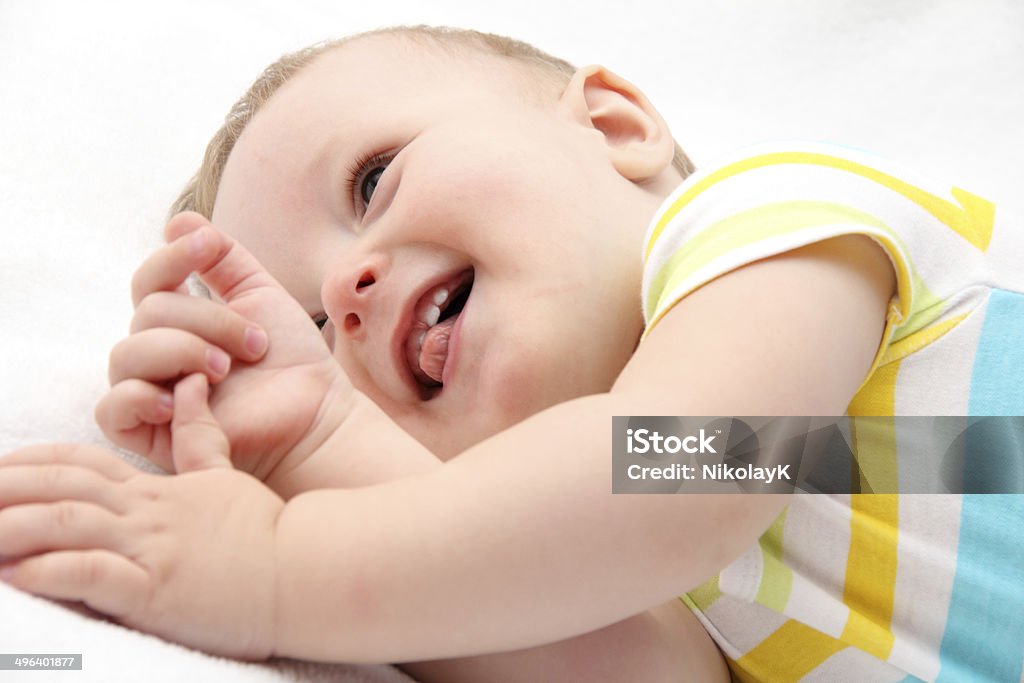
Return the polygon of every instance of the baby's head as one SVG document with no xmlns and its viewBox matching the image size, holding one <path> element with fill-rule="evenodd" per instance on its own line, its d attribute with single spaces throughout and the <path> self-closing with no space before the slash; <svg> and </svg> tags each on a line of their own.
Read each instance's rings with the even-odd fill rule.
<svg viewBox="0 0 1024 683">
<path fill-rule="evenodd" d="M 325 338 L 354 384 L 435 453 L 446 457 L 554 403 L 609 389 L 635 348 L 643 326 L 639 303 L 641 239 L 652 213 L 691 167 L 658 114 L 634 86 L 598 66 L 578 69 L 522 43 L 474 32 L 424 28 L 386 30 L 305 50 L 273 64 L 234 109 L 210 146 L 202 168 L 173 209 L 199 211 L 246 246 L 324 328 Z"/>
</svg>

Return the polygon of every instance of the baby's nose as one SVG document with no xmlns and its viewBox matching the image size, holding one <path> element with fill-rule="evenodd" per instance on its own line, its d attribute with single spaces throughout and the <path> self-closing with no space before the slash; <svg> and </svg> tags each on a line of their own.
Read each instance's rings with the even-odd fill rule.
<svg viewBox="0 0 1024 683">
<path fill-rule="evenodd" d="M 384 272 L 383 262 L 363 261 L 356 268 L 339 269 L 336 275 L 327 278 L 322 293 L 322 298 L 327 313 L 336 323 L 336 328 L 340 336 L 356 339 L 362 336 L 373 307 L 378 284 Z"/>
<path fill-rule="evenodd" d="M 376 279 L 371 271 L 366 271 L 360 275 L 355 285 L 355 294 L 357 298 L 364 299 L 368 289 L 376 282 Z M 352 334 L 358 331 L 362 323 L 358 312 L 352 311 L 346 314 L 343 324 L 343 328 L 346 333 Z"/>
</svg>

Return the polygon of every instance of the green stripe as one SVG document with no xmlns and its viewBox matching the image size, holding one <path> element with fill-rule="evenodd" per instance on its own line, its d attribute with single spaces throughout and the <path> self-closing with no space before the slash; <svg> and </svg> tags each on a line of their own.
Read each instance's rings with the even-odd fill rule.
<svg viewBox="0 0 1024 683">
<path fill-rule="evenodd" d="M 762 575 L 755 601 L 769 608 L 781 613 L 787 604 L 792 590 L 792 570 L 784 564 L 782 556 L 783 552 L 783 537 L 784 525 L 788 510 L 788 505 L 758 541 L 762 555 Z"/>
<path fill-rule="evenodd" d="M 914 272 L 914 309 L 909 317 L 897 327 L 889 343 L 895 343 L 927 327 L 944 315 L 948 307 L 947 302 L 928 290 L 923 281 Z"/>
<path fill-rule="evenodd" d="M 682 596 L 681 599 L 692 608 L 704 611 L 714 603 L 722 594 L 719 588 L 718 579 L 717 575 Z"/>
</svg>

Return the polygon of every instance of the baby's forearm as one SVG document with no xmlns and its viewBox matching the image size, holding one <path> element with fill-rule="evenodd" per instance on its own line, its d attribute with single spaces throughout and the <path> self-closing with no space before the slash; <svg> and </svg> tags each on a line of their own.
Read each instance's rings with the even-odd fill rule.
<svg viewBox="0 0 1024 683">
<path fill-rule="evenodd" d="M 353 488 L 377 484 L 399 478 L 429 471 L 443 464 L 432 453 L 405 432 L 365 396 L 358 394 L 351 400 L 328 407 L 327 412 L 336 411 L 335 415 L 323 415 L 319 421 L 323 434 L 310 437 L 317 444 L 306 453 L 295 453 L 293 458 L 286 458 L 266 479 L 267 485 L 286 499 L 307 491 L 326 488 Z"/>
<path fill-rule="evenodd" d="M 278 654 L 308 659 L 368 661 L 401 661 L 470 655 L 490 651 L 522 648 L 563 639 L 618 621 L 691 588 L 725 566 L 762 532 L 783 504 L 771 496 L 611 496 L 610 415 L 629 412 L 609 394 L 582 398 L 551 408 L 486 441 L 431 472 L 357 490 L 309 492 L 290 501 L 278 521 Z"/>
</svg>

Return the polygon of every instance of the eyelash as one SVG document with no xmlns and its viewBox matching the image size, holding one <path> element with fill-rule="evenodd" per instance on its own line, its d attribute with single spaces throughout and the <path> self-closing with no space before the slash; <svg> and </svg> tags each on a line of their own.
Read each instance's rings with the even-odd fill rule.
<svg viewBox="0 0 1024 683">
<path fill-rule="evenodd" d="M 381 153 L 368 153 L 359 157 L 350 165 L 346 174 L 345 190 L 346 196 L 351 197 L 354 206 L 359 207 L 362 201 L 361 190 L 362 183 L 369 171 L 381 166 L 387 166 L 396 156 L 396 152 L 385 152 Z"/>
</svg>

